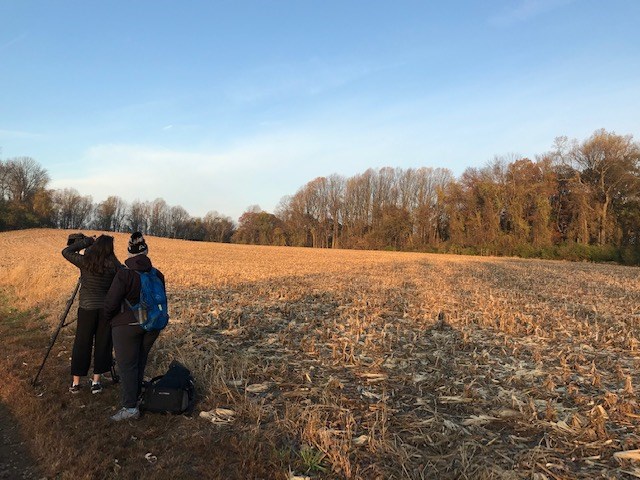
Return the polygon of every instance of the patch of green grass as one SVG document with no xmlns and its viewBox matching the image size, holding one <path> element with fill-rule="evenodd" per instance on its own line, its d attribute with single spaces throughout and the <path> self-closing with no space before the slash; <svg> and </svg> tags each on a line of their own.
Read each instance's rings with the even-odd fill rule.
<svg viewBox="0 0 640 480">
<path fill-rule="evenodd" d="M 275 451 L 275 455 L 281 465 L 286 465 L 290 463 L 291 461 L 292 452 L 290 448 L 288 447 L 280 447 L 282 448 L 277 448 Z"/>
<path fill-rule="evenodd" d="M 327 468 L 321 464 L 325 456 L 325 454 L 313 447 L 308 445 L 303 445 L 299 453 L 299 456 L 302 462 L 303 467 L 306 469 L 306 473 L 313 472 L 324 472 Z"/>
</svg>

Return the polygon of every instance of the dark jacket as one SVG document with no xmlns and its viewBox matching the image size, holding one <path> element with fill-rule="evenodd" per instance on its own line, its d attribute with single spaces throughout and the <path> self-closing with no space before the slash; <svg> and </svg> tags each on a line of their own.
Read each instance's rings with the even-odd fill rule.
<svg viewBox="0 0 640 480">
<path fill-rule="evenodd" d="M 62 255 L 70 262 L 80 269 L 81 278 L 81 286 L 79 294 L 79 304 L 80 308 L 90 310 L 103 308 L 105 297 L 110 287 L 118 269 L 122 266 L 114 254 L 108 261 L 103 274 L 94 274 L 87 269 L 87 261 L 84 255 L 79 253 L 82 249 L 90 248 L 94 241 L 90 236 L 76 242 L 62 250 Z"/>
<path fill-rule="evenodd" d="M 138 271 L 148 272 L 152 267 L 151 260 L 145 255 L 137 255 L 126 260 L 125 264 L 127 268 L 118 271 L 108 291 L 105 301 L 105 306 L 106 318 L 110 322 L 112 327 L 122 325 L 138 324 L 132 310 L 125 304 L 125 298 L 132 305 L 139 303 L 141 286 L 140 276 L 135 272 Z M 161 272 L 157 271 L 158 276 L 164 285 L 166 280 Z"/>
</svg>

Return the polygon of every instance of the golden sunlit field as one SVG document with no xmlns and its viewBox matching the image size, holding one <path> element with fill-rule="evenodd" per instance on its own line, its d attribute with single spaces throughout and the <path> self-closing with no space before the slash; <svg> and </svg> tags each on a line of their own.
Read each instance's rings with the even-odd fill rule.
<svg viewBox="0 0 640 480">
<path fill-rule="evenodd" d="M 0 233 L 0 291 L 14 310 L 3 313 L 3 340 L 1 398 L 20 425 L 44 476 L 55 478 L 187 478 L 504 479 L 640 478 L 640 453 L 627 451 L 640 448 L 640 408 L 635 391 L 640 392 L 640 269 L 610 265 L 404 253 L 264 247 L 191 242 L 147 237 L 151 260 L 166 276 L 172 319 L 151 352 L 147 375 L 161 374 L 172 359 L 181 360 L 194 373 L 199 399 L 192 417 L 147 414 L 137 423 L 110 425 L 107 418 L 118 405 L 118 386 L 112 386 L 98 399 L 86 392 L 72 398 L 67 392 L 70 349 L 74 326 L 63 329 L 35 390 L 29 383 L 40 365 L 49 340 L 77 280 L 78 270 L 59 255 L 70 231 L 32 230 Z M 128 235 L 115 233 L 117 254 L 124 262 Z"/>
</svg>

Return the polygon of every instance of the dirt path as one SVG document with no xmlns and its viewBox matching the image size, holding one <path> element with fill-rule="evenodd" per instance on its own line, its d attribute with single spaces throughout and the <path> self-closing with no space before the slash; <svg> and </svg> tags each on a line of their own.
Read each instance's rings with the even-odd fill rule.
<svg viewBox="0 0 640 480">
<path fill-rule="evenodd" d="M 0 479 L 33 479 L 44 478 L 38 472 L 38 467 L 28 451 L 25 443 L 17 427 L 15 420 L 5 405 L 0 402 Z"/>
</svg>

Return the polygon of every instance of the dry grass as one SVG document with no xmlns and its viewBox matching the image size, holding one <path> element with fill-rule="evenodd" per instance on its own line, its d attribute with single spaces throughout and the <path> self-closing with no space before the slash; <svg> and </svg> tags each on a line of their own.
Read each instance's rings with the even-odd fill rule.
<svg viewBox="0 0 640 480">
<path fill-rule="evenodd" d="M 636 267 L 402 253 L 318 250 L 195 243 L 149 237 L 150 256 L 167 277 L 173 319 L 152 351 L 148 374 L 160 373 L 174 357 L 193 369 L 201 399 L 192 418 L 149 415 L 136 424 L 110 426 L 105 419 L 117 403 L 117 389 L 110 388 L 101 399 L 65 396 L 71 329 L 58 341 L 42 377 L 46 386 L 34 391 L 27 385 L 40 363 L 48 337 L 77 279 L 77 270 L 59 255 L 68 231 L 34 230 L 0 234 L 0 287 L 18 310 L 36 312 L 2 324 L 11 355 L 2 355 L 4 377 L 0 394 L 31 438 L 32 450 L 52 477 L 181 478 L 287 478 L 292 477 L 368 479 L 407 478 L 519 479 L 628 478 L 640 477 L 635 461 L 613 457 L 615 452 L 640 448 L 638 429 L 640 412 L 634 391 L 639 386 L 637 325 L 640 321 L 640 278 Z M 118 252 L 123 260 L 127 236 L 116 235 Z M 234 411 L 228 416 L 214 416 L 216 407 Z M 197 414 L 212 411 L 207 419 Z"/>
</svg>

